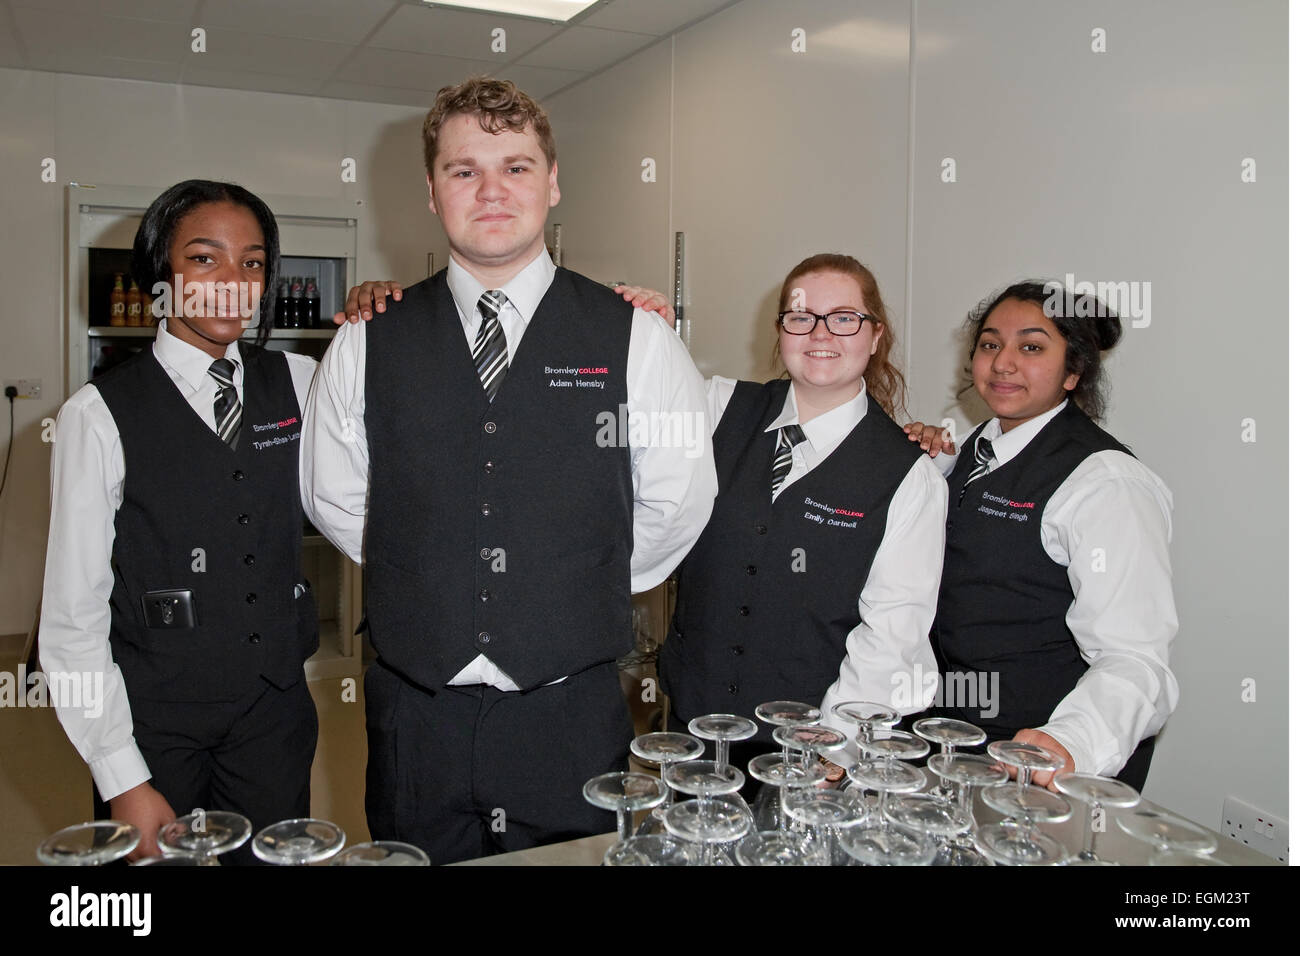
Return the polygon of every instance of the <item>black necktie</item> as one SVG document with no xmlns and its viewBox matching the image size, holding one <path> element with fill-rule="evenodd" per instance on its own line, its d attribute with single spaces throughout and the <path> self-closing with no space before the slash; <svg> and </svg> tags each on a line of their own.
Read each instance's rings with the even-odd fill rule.
<svg viewBox="0 0 1300 956">
<path fill-rule="evenodd" d="M 800 425 L 783 426 L 780 430 L 779 440 L 772 467 L 772 498 L 776 497 L 792 466 L 793 447 L 805 440 L 805 435 Z"/>
<path fill-rule="evenodd" d="M 973 466 L 963 485 L 959 501 L 963 499 L 969 484 L 975 480 L 989 473 L 991 463 L 994 459 L 992 443 L 989 439 L 981 437 L 977 440 Z"/>
<path fill-rule="evenodd" d="M 217 427 L 217 435 L 233 450 L 237 443 L 241 429 L 242 409 L 233 381 L 235 366 L 231 360 L 224 358 L 213 361 L 208 372 L 217 382 L 219 386 L 214 403 L 214 416 Z"/>
<path fill-rule="evenodd" d="M 508 370 L 509 358 L 506 338 L 498 317 L 499 311 L 506 301 L 505 295 L 498 290 L 490 290 L 483 293 L 478 302 L 478 307 L 483 319 L 472 350 L 472 355 L 481 382 L 489 402 L 493 400 Z"/>
</svg>

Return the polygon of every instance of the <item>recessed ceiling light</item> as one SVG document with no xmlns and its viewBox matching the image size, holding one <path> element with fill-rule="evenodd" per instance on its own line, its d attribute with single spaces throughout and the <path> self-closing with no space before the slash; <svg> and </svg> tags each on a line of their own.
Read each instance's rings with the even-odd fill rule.
<svg viewBox="0 0 1300 956">
<path fill-rule="evenodd" d="M 598 2 L 598 0 L 422 0 L 426 5 L 455 7 L 480 11 L 564 22 Z"/>
</svg>

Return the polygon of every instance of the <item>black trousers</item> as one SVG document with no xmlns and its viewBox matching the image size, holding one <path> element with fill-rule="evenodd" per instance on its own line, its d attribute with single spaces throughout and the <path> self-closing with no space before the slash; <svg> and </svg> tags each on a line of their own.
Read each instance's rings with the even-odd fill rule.
<svg viewBox="0 0 1300 956">
<path fill-rule="evenodd" d="M 615 814 L 589 805 L 581 794 L 584 783 L 594 775 L 626 768 L 632 725 L 614 663 L 602 664 L 553 685 L 526 692 L 505 692 L 486 686 L 446 687 L 434 692 L 413 683 L 377 661 L 366 673 L 365 688 L 369 753 L 366 782 L 366 812 L 372 839 L 401 840 L 421 847 L 436 865 L 613 831 Z"/>
<path fill-rule="evenodd" d="M 197 809 L 234 811 L 249 818 L 254 836 L 260 829 L 280 820 L 310 816 L 310 772 L 317 742 L 318 716 L 305 680 L 283 691 L 266 682 L 240 701 L 210 703 L 131 700 L 135 739 L 152 775 L 150 784 L 162 794 L 179 817 Z M 223 864 L 254 864 L 250 842 L 221 858 Z M 94 793 L 95 819 L 110 818 L 109 806 Z"/>
</svg>

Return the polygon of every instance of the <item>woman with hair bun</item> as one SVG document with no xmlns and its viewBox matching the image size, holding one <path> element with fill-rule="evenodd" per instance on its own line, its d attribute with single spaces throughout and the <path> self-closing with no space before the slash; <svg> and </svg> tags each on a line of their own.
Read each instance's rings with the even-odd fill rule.
<svg viewBox="0 0 1300 956">
<path fill-rule="evenodd" d="M 1065 304 L 1060 283 L 1027 280 L 1008 287 L 980 304 L 966 319 L 973 387 L 995 415 L 965 434 L 955 448 L 934 427 L 912 422 L 905 431 L 933 456 L 945 451 L 940 464 L 949 481 L 947 543 L 932 642 L 942 676 L 933 713 L 968 720 L 996 739 L 1024 740 L 1055 752 L 1065 760 L 1064 770 L 1115 776 L 1141 790 L 1148 771 L 1155 737 L 1176 705 L 1179 687 L 1169 667 L 1169 649 L 1177 628 L 1171 573 L 1172 496 L 1167 486 L 1126 447 L 1096 424 L 1105 410 L 1105 378 L 1100 355 L 1118 343 L 1123 326 L 1096 298 L 1079 294 Z M 1048 784 L 1052 774 L 1039 771 L 1034 782 Z"/>
</svg>

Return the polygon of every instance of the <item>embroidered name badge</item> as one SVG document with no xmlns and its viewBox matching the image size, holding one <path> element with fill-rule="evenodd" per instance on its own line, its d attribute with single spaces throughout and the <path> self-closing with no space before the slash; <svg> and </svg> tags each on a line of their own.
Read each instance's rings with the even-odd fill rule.
<svg viewBox="0 0 1300 956">
<path fill-rule="evenodd" d="M 1029 512 L 1037 506 L 1035 502 L 1018 501 L 991 494 L 986 491 L 981 494 L 981 503 L 976 510 L 980 513 L 1001 519 L 1022 522 L 1027 522 L 1029 518 Z"/>
<path fill-rule="evenodd" d="M 278 445 L 286 444 L 300 439 L 301 429 L 295 428 L 286 434 L 286 430 L 300 423 L 298 415 L 279 421 L 252 425 L 251 429 L 255 436 L 252 445 L 253 449 L 259 451 Z"/>
<path fill-rule="evenodd" d="M 603 390 L 606 386 L 609 369 L 605 366 L 574 367 L 564 366 L 544 366 L 544 374 L 548 379 L 548 388 L 591 388 Z"/>
<path fill-rule="evenodd" d="M 854 528 L 858 527 L 858 519 L 864 518 L 864 513 L 856 510 L 828 505 L 814 500 L 809 497 L 805 497 L 804 503 L 810 510 L 806 510 L 803 516 L 805 520 L 809 520 L 830 527 Z"/>
</svg>

